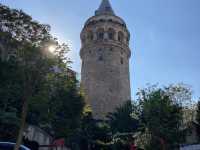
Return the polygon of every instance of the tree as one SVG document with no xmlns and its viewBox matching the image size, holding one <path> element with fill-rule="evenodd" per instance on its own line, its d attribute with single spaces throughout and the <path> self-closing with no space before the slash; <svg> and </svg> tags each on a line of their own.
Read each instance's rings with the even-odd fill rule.
<svg viewBox="0 0 200 150">
<path fill-rule="evenodd" d="M 50 113 L 54 114 L 51 121 L 52 127 L 55 132 L 55 137 L 60 138 L 58 137 L 63 137 L 67 138 L 73 134 L 80 126 L 81 119 L 84 105 L 84 102 L 83 97 L 78 88 L 76 79 L 70 78 L 66 76 L 68 75 L 64 75 L 62 76 L 57 78 L 56 82 L 59 82 L 57 86 L 54 86 L 58 88 L 59 89 L 55 89 L 55 92 L 50 101 L 51 102 L 50 109 Z"/>
<path fill-rule="evenodd" d="M 83 115 L 81 121 L 81 125 L 80 127 L 75 134 L 72 135 L 68 140 L 68 142 L 71 148 L 75 150 L 83 149 L 88 150 L 93 150 L 104 149 L 106 150 L 111 148 L 112 143 L 112 136 L 109 124 L 104 120 L 95 120 L 92 115 L 92 111 L 89 105 L 84 107 Z"/>
<path fill-rule="evenodd" d="M 21 95 L 20 80 L 17 80 L 19 76 L 16 74 L 16 70 L 17 68 L 16 64 L 11 62 L 12 61 L 4 62 L 0 60 L 0 86 L 0 134 L 1 132 L 0 137 L 1 140 L 5 140 L 7 138 L 10 140 L 15 140 L 17 132 L 19 128 L 19 122 L 20 118 L 19 117 L 21 104 L 20 99 Z"/>
<path fill-rule="evenodd" d="M 114 149 L 129 149 L 130 143 L 132 143 L 133 138 L 132 138 L 139 130 L 139 120 L 138 116 L 139 114 L 137 106 L 137 104 L 129 100 L 129 101 L 126 102 L 121 106 L 117 108 L 116 108 L 115 112 L 109 114 L 108 117 L 108 122 L 111 128 L 112 137 L 113 145 Z"/>
<path fill-rule="evenodd" d="M 143 132 L 147 132 L 147 133 L 149 138 L 146 144 L 146 149 L 159 149 L 175 149 L 175 148 L 180 142 L 183 138 L 182 134 L 180 129 L 182 124 L 182 106 L 181 106 L 172 99 L 171 98 L 166 89 L 156 88 L 158 87 L 154 87 L 148 89 L 142 90 L 138 93 L 139 97 L 140 104 L 141 110 L 141 115 L 140 117 L 142 121 L 144 128 Z M 156 144 L 159 143 L 161 144 Z"/>
<path fill-rule="evenodd" d="M 20 69 L 18 69 L 18 70 L 20 74 L 22 87 L 23 91 L 22 92 L 23 94 L 21 98 L 22 98 L 22 104 L 23 102 L 22 108 L 21 119 L 20 128 L 16 144 L 15 150 L 18 150 L 21 142 L 25 125 L 28 111 L 28 109 L 29 101 L 35 96 L 33 95 L 37 93 L 38 88 L 41 84 L 42 83 L 46 81 L 46 78 L 48 74 L 52 72 L 53 62 L 51 59 L 43 54 L 42 49 L 35 47 L 27 45 L 21 49 L 17 50 L 17 61 L 16 61 Z"/>
<path fill-rule="evenodd" d="M 28 15 L 21 10 L 11 9 L 8 7 L 4 5 L 0 4 L 0 32 L 6 32 L 11 34 L 12 38 L 16 39 L 18 41 L 23 42 L 27 42 L 31 44 L 35 44 L 39 45 L 45 41 L 47 41 L 51 40 L 52 37 L 49 32 L 50 31 L 50 27 L 49 25 L 41 24 L 36 21 L 33 20 L 31 16 Z"/>
<path fill-rule="evenodd" d="M 11 9 L 6 6 L 0 5 L 0 29 L 1 35 L 8 35 L 12 38 L 7 38 L 7 36 L 1 36 L 0 44 L 3 45 L 3 49 L 1 46 L 1 50 L 8 51 L 8 43 L 12 43 L 11 45 L 15 55 L 14 61 L 15 67 L 15 75 L 20 78 L 15 78 L 16 82 L 13 83 L 21 83 L 16 85 L 15 90 L 19 90 L 20 92 L 18 96 L 20 100 L 21 107 L 21 119 L 20 128 L 16 144 L 15 150 L 18 150 L 22 139 L 22 135 L 24 128 L 28 111 L 29 102 L 36 98 L 39 94 L 40 89 L 47 81 L 49 75 L 55 72 L 54 67 L 56 66 L 61 70 L 65 67 L 67 67 L 69 61 L 66 57 L 66 53 L 68 49 L 65 44 L 59 45 L 56 39 L 51 36 L 49 32 L 51 28 L 47 25 L 44 25 L 32 20 L 32 18 L 28 15 L 22 11 Z M 57 53 L 56 57 L 48 53 L 47 48 L 49 44 L 53 44 Z M 12 97 L 12 99 L 16 99 Z"/>
<path fill-rule="evenodd" d="M 200 124 L 200 102 L 199 100 L 197 104 L 196 115 L 196 120 L 199 126 Z M 198 139 L 200 142 L 200 129 L 197 129 L 198 135 Z"/>
<path fill-rule="evenodd" d="M 120 133 L 128 133 L 132 132 L 132 133 L 136 132 L 139 126 L 138 114 L 138 110 L 136 104 L 134 104 L 130 101 L 127 101 L 125 104 L 120 107 L 116 108 L 115 112 L 109 114 L 108 117 L 108 121 L 111 127 L 112 132 L 113 134 Z"/>
<path fill-rule="evenodd" d="M 196 120 L 199 125 L 200 123 L 200 101 L 198 101 L 197 105 L 196 116 Z"/>
</svg>

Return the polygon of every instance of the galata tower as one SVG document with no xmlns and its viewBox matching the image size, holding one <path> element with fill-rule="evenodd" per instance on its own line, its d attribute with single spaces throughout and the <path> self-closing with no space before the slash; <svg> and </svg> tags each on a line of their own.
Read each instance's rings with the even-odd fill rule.
<svg viewBox="0 0 200 150">
<path fill-rule="evenodd" d="M 82 46 L 80 52 L 80 56 L 82 60 L 81 80 L 87 103 L 91 106 L 93 113 L 94 118 L 99 119 L 105 119 L 106 115 L 110 112 L 112 112 L 126 101 L 131 99 L 130 83 L 129 70 L 129 60 L 131 53 L 129 46 L 130 34 L 128 30 L 124 21 L 114 13 L 109 0 L 102 0 L 100 7 L 95 11 L 95 15 L 89 18 L 86 22 L 80 36 L 81 38 Z"/>
</svg>

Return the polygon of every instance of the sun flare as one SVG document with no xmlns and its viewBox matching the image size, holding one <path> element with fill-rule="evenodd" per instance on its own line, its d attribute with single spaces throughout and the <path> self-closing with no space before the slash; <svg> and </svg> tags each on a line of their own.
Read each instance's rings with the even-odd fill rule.
<svg viewBox="0 0 200 150">
<path fill-rule="evenodd" d="M 48 49 L 51 53 L 55 53 L 56 47 L 54 46 L 49 46 Z"/>
</svg>

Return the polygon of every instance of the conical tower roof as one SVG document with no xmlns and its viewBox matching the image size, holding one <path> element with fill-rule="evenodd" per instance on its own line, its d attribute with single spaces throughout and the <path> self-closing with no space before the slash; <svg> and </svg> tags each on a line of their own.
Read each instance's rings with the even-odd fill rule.
<svg viewBox="0 0 200 150">
<path fill-rule="evenodd" d="M 115 15 L 115 14 L 109 1 L 110 0 L 102 0 L 100 7 L 99 7 L 97 11 L 96 9 L 95 15 L 103 15 L 104 14 Z"/>
</svg>

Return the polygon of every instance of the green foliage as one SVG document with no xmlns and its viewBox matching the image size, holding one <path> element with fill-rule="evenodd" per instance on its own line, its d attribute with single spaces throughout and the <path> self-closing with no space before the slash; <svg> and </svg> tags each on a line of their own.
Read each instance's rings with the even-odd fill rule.
<svg viewBox="0 0 200 150">
<path fill-rule="evenodd" d="M 46 40 L 51 38 L 51 35 L 49 34 L 50 28 L 50 26 L 48 25 L 41 24 L 36 21 L 33 20 L 31 16 L 28 15 L 21 10 L 11 9 L 8 7 L 4 5 L 0 4 L 0 32 L 6 32 L 11 33 L 11 36 L 15 39 L 21 42 L 28 42 L 32 44 L 38 44 Z"/>
<path fill-rule="evenodd" d="M 16 138 L 17 132 L 19 128 L 19 117 L 17 117 L 17 113 L 13 110 L 8 111 L 4 112 L 5 111 L 0 110 L 0 115 L 1 113 L 0 118 L 0 140 L 14 140 Z"/>
<path fill-rule="evenodd" d="M 106 150 L 110 143 L 112 139 L 109 125 L 104 121 L 98 120 L 93 119 L 93 117 L 91 111 L 86 111 L 88 112 L 85 112 L 81 120 L 81 126 L 79 130 L 70 138 L 70 141 L 68 141 L 69 144 L 72 149 L 83 149 L 88 150 L 90 146 L 90 149 L 100 149 L 102 148 Z M 85 108 L 88 110 L 88 107 Z"/>
<path fill-rule="evenodd" d="M 85 149 L 85 150 L 89 149 L 88 146 L 92 150 L 92 149 L 96 150 L 97 149 L 112 150 L 129 149 L 130 139 L 131 141 L 132 137 L 137 130 L 139 126 L 138 116 L 138 112 L 137 105 L 132 103 L 131 101 L 127 101 L 124 105 L 118 108 L 117 108 L 115 112 L 109 114 L 107 119 L 105 120 L 97 120 L 93 119 L 92 113 L 89 108 L 90 107 L 86 107 L 84 115 L 82 119 L 81 127 L 78 133 L 72 137 L 70 142 L 68 143 L 75 143 L 73 149 L 78 149 L 77 146 L 80 149 Z"/>
<path fill-rule="evenodd" d="M 198 125 L 200 125 L 200 101 L 198 101 L 197 105 L 196 116 L 196 120 Z M 198 137 L 198 141 L 200 141 L 200 129 L 198 127 L 197 130 L 198 134 L 197 132 Z"/>
<path fill-rule="evenodd" d="M 128 101 L 121 106 L 122 107 L 117 108 L 115 112 L 109 114 L 108 116 L 108 120 L 111 127 L 112 133 L 115 134 L 119 132 L 122 133 L 127 133 L 132 132 L 132 133 L 136 132 L 139 126 L 138 113 L 138 111 L 137 106 L 130 101 Z"/>
<path fill-rule="evenodd" d="M 52 119 L 52 125 L 53 129 L 55 132 L 55 137 L 68 137 L 68 136 L 73 134 L 76 130 L 76 129 L 80 127 L 80 123 L 82 115 L 82 113 L 84 105 L 83 97 L 79 94 L 76 85 L 76 81 L 70 83 L 66 83 L 67 87 L 66 88 L 64 84 L 63 86 L 62 89 L 57 89 L 59 90 L 55 92 L 57 93 L 51 98 L 52 106 L 49 107 L 53 108 L 49 110 L 53 113 L 54 113 L 54 117 Z"/>
<path fill-rule="evenodd" d="M 141 96 L 139 96 L 141 111 L 141 118 L 143 125 L 144 130 L 144 134 L 149 134 L 149 139 L 145 139 L 147 140 L 147 149 L 161 149 L 164 147 L 167 149 L 174 149 L 181 141 L 184 137 L 182 135 L 181 131 L 180 131 L 182 123 L 182 107 L 172 99 L 171 98 L 168 94 L 168 92 L 164 89 L 157 88 L 153 88 L 153 90 L 143 90 L 139 93 L 137 93 Z M 159 147 L 155 147 L 155 143 L 157 143 L 157 145 Z"/>
<path fill-rule="evenodd" d="M 75 77 L 68 74 L 70 61 L 66 54 L 69 50 L 66 44 L 59 44 L 56 38 L 52 37 L 49 32 L 51 28 L 47 25 L 41 24 L 35 21 L 33 21 L 31 17 L 22 11 L 16 10 L 0 4 L 0 44 L 4 47 L 0 47 L 1 52 L 5 53 L 4 58 L 0 62 L 1 71 L 0 69 L 0 113 L 0 122 L 1 129 L 5 129 L 8 124 L 14 125 L 13 129 L 17 129 L 13 133 L 13 137 L 9 136 L 11 130 L 2 130 L 1 134 L 3 138 L 16 138 L 17 132 L 16 132 L 19 126 L 19 120 L 21 120 L 21 129 L 19 133 L 22 133 L 25 121 L 35 124 L 45 129 L 51 133 L 56 137 L 66 137 L 73 133 L 79 126 L 84 104 L 83 97 L 79 91 L 78 83 Z M 49 46 L 53 46 L 55 49 L 55 53 L 53 54 L 49 52 Z M 10 54 L 14 54 L 13 59 L 8 59 Z M 28 116 L 26 120 L 26 113 L 28 113 Z"/>
<path fill-rule="evenodd" d="M 200 101 L 198 101 L 197 106 L 196 119 L 197 123 L 200 124 Z"/>
<path fill-rule="evenodd" d="M 22 103 L 20 99 L 22 90 L 20 86 L 20 80 L 16 80 L 19 79 L 19 76 L 16 72 L 17 67 L 15 64 L 2 62 L 0 59 L 0 61 L 0 87 L 0 134 L 0 139 L 2 140 L 6 138 L 13 139 L 15 139 L 17 132 L 18 127 L 19 129 L 19 115 L 21 111 L 21 107 Z"/>
</svg>

